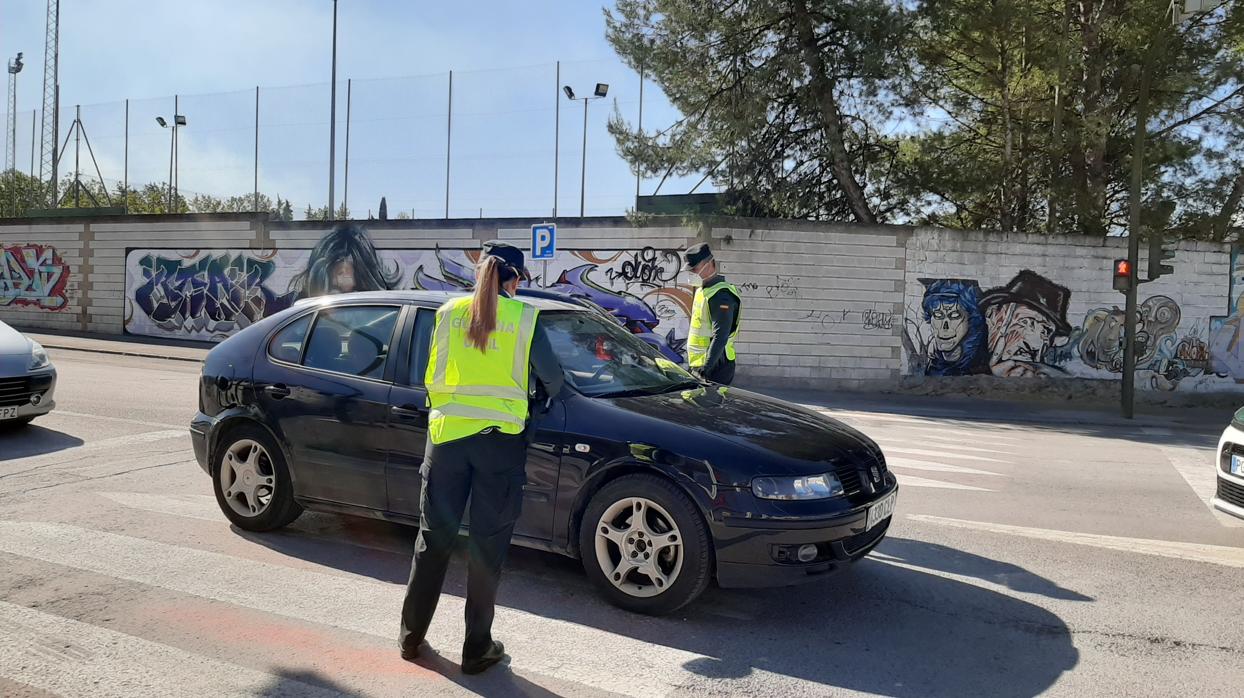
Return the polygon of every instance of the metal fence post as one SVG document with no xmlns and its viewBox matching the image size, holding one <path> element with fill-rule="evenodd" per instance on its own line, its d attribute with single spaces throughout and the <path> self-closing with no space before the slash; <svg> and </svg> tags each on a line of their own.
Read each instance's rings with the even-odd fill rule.
<svg viewBox="0 0 1244 698">
<path fill-rule="evenodd" d="M 343 194 L 343 201 L 342 208 L 349 219 L 348 191 L 349 179 L 350 132 L 351 122 L 352 86 L 352 79 L 347 79 L 347 102 L 346 125 L 344 159 Z"/>
<path fill-rule="evenodd" d="M 259 108 L 260 88 L 256 85 L 255 92 L 255 108 L 254 131 L 254 166 L 253 173 L 254 177 L 253 192 L 253 208 L 257 213 L 259 209 L 258 175 L 259 153 Z"/>
<path fill-rule="evenodd" d="M 450 174 L 451 152 L 453 89 L 453 71 L 450 69 L 448 79 L 447 122 L 446 168 L 445 183 L 445 218 L 449 219 L 450 191 Z"/>
<path fill-rule="evenodd" d="M 123 201 L 122 203 L 124 212 L 128 213 L 128 202 L 129 198 L 128 183 L 128 168 L 129 106 L 129 100 L 128 97 L 125 101 L 124 151 L 123 181 L 122 194 Z"/>
</svg>

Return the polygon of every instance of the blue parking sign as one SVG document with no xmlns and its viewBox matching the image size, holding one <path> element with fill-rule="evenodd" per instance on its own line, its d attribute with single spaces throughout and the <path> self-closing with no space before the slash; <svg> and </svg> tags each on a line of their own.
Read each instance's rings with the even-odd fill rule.
<svg viewBox="0 0 1244 698">
<path fill-rule="evenodd" d="M 554 258 L 556 253 L 556 225 L 551 223 L 531 225 L 531 258 L 545 260 Z"/>
</svg>

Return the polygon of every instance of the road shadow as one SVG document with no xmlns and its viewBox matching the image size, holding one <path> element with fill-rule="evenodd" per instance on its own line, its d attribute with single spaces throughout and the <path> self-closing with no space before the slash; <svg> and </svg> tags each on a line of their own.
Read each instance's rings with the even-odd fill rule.
<svg viewBox="0 0 1244 698">
<path fill-rule="evenodd" d="M 1067 624 L 1051 611 L 1010 595 L 937 575 L 935 570 L 977 578 L 1057 600 L 1092 600 L 1019 567 L 939 545 L 895 538 L 878 549 L 903 565 L 871 558 L 809 585 L 777 589 L 727 590 L 712 588 L 699 600 L 671 617 L 650 618 L 611 607 L 586 579 L 578 562 L 550 553 L 512 547 L 498 605 L 704 656 L 686 663 L 684 670 L 709 679 L 763 679 L 764 672 L 793 677 L 825 686 L 895 696 L 1031 696 L 1043 692 L 1079 661 Z M 278 534 L 244 535 L 248 539 L 282 553 L 394 584 L 406 584 L 415 529 L 361 518 L 345 524 L 332 515 L 320 515 Z M 465 554 L 459 546 L 443 591 L 461 597 L 465 592 Z M 432 663 L 431 667 L 477 691 L 455 668 Z M 525 648 L 501 636 L 511 654 L 520 657 Z M 618 657 L 619 662 L 642 662 L 643 658 Z"/>
<path fill-rule="evenodd" d="M 907 539 L 888 537 L 876 550 L 886 558 L 925 569 L 971 577 L 1004 586 L 1015 591 L 1041 595 L 1056 600 L 1090 602 L 1093 598 L 1062 587 L 1052 581 L 1016 565 L 991 559 L 939 544 Z"/>
<path fill-rule="evenodd" d="M 273 675 L 273 681 L 257 690 L 256 695 L 268 698 L 292 698 L 341 696 L 347 698 L 365 698 L 365 694 L 348 689 L 317 672 L 280 668 L 275 668 L 267 671 Z"/>
<path fill-rule="evenodd" d="M 759 390 L 765 394 L 809 407 L 825 409 L 832 418 L 835 411 L 865 413 L 883 422 L 887 417 L 899 417 L 898 425 L 911 425 L 909 418 L 925 419 L 929 425 L 1010 431 L 1027 434 L 1043 432 L 1113 439 L 1164 446 L 1216 448 L 1218 437 L 1231 420 L 1233 412 L 1229 409 L 1200 409 L 1187 407 L 1157 408 L 1138 408 L 1135 419 L 1126 420 L 1103 409 L 1085 409 L 1070 405 L 968 398 L 959 396 L 909 396 L 905 395 L 867 396 L 818 392 Z"/>
<path fill-rule="evenodd" d="M 23 426 L 9 426 L 0 424 L 0 461 L 44 455 L 79 446 L 85 443 L 80 439 L 58 431 L 41 427 L 36 423 Z"/>
</svg>

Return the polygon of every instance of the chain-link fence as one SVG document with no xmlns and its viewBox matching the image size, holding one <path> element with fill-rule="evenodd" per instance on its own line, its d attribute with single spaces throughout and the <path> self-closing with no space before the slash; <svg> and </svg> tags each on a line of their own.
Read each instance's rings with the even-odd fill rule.
<svg viewBox="0 0 1244 698">
<path fill-rule="evenodd" d="M 641 110 L 640 76 L 616 61 L 597 60 L 380 79 L 343 79 L 338 85 L 334 199 L 356 219 L 377 215 L 381 196 L 387 200 L 388 217 L 564 216 L 621 214 L 634 205 L 637 179 L 618 154 L 606 125 L 615 108 L 635 126 Z M 76 175 L 91 192 L 122 206 L 121 190 L 167 192 L 169 181 L 189 210 L 253 210 L 287 200 L 296 219 L 323 214 L 329 204 L 330 84 L 260 87 L 224 93 L 185 95 L 77 106 L 61 100 L 59 190 L 62 198 Z M 51 173 L 39 171 L 39 113 L 27 111 L 17 115 L 16 170 L 48 181 Z M 677 116 L 655 84 L 647 83 L 642 100 L 645 130 L 650 132 L 670 124 Z M 700 177 L 671 178 L 663 184 L 662 193 L 685 193 Z M 609 85 L 607 98 L 590 100 L 597 83 Z M 659 179 L 643 182 L 643 194 L 651 194 Z M 164 196 L 151 195 L 152 206 L 165 206 Z M 571 101 L 561 88 L 569 85 L 577 98 Z M 79 205 L 108 205 L 85 198 Z"/>
</svg>

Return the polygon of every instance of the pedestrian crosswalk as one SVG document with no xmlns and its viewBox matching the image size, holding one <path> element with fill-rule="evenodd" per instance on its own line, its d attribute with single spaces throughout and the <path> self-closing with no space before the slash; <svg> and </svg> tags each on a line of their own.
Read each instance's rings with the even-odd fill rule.
<svg viewBox="0 0 1244 698">
<path fill-rule="evenodd" d="M 921 488 L 978 493 L 994 492 L 1005 486 L 1011 470 L 1022 460 L 1024 438 L 1011 427 L 1001 427 L 962 420 L 933 419 L 914 416 L 818 409 L 822 413 L 840 420 L 860 430 L 879 444 L 888 464 L 902 487 Z"/>
</svg>

